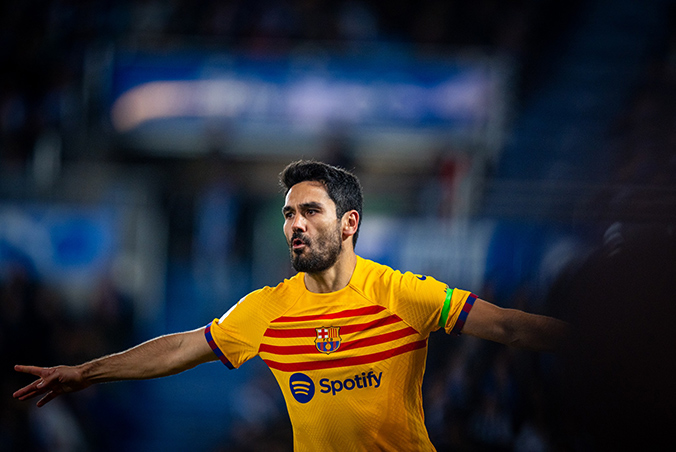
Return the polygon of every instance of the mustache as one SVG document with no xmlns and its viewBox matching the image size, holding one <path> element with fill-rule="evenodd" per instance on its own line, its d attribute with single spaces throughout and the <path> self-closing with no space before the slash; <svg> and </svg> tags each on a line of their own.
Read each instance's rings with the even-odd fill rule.
<svg viewBox="0 0 676 452">
<path fill-rule="evenodd" d="M 292 234 L 290 241 L 291 245 L 295 240 L 300 240 L 303 244 L 308 245 L 311 243 L 311 240 L 306 236 L 302 233 L 297 231 Z"/>
</svg>

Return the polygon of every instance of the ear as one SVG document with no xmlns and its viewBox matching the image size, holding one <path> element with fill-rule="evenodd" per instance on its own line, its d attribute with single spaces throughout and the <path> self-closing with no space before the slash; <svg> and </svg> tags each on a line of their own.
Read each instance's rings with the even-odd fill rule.
<svg viewBox="0 0 676 452">
<path fill-rule="evenodd" d="M 359 213 L 355 210 L 350 210 L 344 214 L 341 220 L 341 228 L 343 242 L 344 241 L 351 238 L 357 231 L 359 223 Z"/>
</svg>

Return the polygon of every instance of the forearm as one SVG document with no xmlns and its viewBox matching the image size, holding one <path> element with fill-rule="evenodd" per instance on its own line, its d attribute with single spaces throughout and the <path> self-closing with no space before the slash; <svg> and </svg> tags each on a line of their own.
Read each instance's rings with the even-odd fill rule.
<svg viewBox="0 0 676 452">
<path fill-rule="evenodd" d="M 483 300 L 477 298 L 462 331 L 470 335 L 517 347 L 540 351 L 554 351 L 562 347 L 570 334 L 570 325 L 563 321 L 551 317 L 529 313 L 514 309 L 501 308 Z"/>
<path fill-rule="evenodd" d="M 122 380 L 147 379 L 162 377 L 179 373 L 211 359 L 208 348 L 195 348 L 194 339 L 195 331 L 191 332 L 179 333 L 157 337 L 125 351 L 96 359 L 75 367 L 81 372 L 82 378 L 90 384 Z"/>
<path fill-rule="evenodd" d="M 507 323 L 505 336 L 507 345 L 539 351 L 554 351 L 560 349 L 567 339 L 570 333 L 570 326 L 565 322 L 555 318 L 546 316 L 533 314 L 516 310 L 507 310 L 509 313 L 509 319 Z"/>
<path fill-rule="evenodd" d="M 202 363 L 215 360 L 215 356 L 203 335 L 203 329 L 200 328 L 192 331 L 158 337 L 123 352 L 107 356 L 76 366 L 39 367 L 35 366 L 15 365 L 15 371 L 35 375 L 37 379 L 14 393 L 13 397 L 23 401 L 39 395 L 44 395 L 36 405 L 40 407 L 62 394 L 82 390 L 95 383 L 135 379 L 148 379 L 176 374 Z"/>
</svg>

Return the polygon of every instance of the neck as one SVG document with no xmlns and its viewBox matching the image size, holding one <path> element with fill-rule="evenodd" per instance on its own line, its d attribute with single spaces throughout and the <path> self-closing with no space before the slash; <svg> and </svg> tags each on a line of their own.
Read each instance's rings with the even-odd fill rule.
<svg viewBox="0 0 676 452">
<path fill-rule="evenodd" d="M 306 288 L 311 292 L 318 293 L 328 293 L 337 291 L 342 289 L 348 285 L 356 266 L 357 258 L 355 252 L 345 250 L 339 257 L 335 264 L 328 269 L 317 273 L 306 273 L 304 279 Z"/>
</svg>

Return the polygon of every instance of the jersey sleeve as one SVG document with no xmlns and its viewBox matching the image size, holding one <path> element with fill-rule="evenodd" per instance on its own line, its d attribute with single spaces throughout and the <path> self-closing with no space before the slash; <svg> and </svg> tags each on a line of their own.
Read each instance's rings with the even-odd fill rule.
<svg viewBox="0 0 676 452">
<path fill-rule="evenodd" d="M 451 288 L 446 284 L 428 276 L 417 275 L 408 272 L 401 275 L 397 300 L 397 312 L 418 331 L 428 333 L 443 327 L 448 334 L 460 334 L 463 326 L 476 298 L 472 293 L 464 290 Z"/>
<path fill-rule="evenodd" d="M 256 308 L 257 302 L 256 292 L 243 298 L 219 319 L 215 319 L 205 327 L 205 338 L 214 352 L 221 362 L 231 369 L 237 368 L 243 363 L 257 355 L 262 336 L 267 326 L 265 319 Z"/>
<path fill-rule="evenodd" d="M 443 328 L 449 334 L 460 335 L 468 315 L 472 308 L 477 296 L 470 292 L 464 290 L 447 288 L 446 297 L 439 318 L 438 327 Z"/>
</svg>

